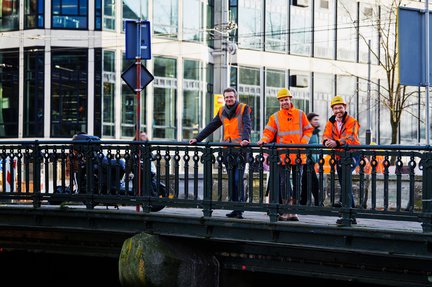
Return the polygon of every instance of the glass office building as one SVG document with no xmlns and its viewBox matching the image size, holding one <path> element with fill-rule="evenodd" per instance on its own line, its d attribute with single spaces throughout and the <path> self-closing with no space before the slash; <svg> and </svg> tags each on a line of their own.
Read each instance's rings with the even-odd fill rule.
<svg viewBox="0 0 432 287">
<path fill-rule="evenodd" d="M 226 73 L 227 84 L 238 89 L 240 100 L 252 106 L 253 140 L 258 140 L 269 116 L 280 108 L 275 96 L 279 88 L 287 87 L 292 91 L 295 106 L 307 112 L 313 111 L 321 115 L 322 126 L 331 114 L 329 106 L 331 98 L 337 94 L 343 96 L 349 104 L 349 112 L 360 120 L 362 141 L 364 142 L 369 117 L 373 137 L 382 144 L 390 143 L 389 111 L 380 101 L 380 91 L 386 88 L 385 76 L 375 56 L 382 57 L 383 51 L 379 44 L 380 35 L 374 27 L 377 22 L 386 20 L 386 10 L 381 2 L 373 1 L 329 0 L 224 0 L 28 0 L 0 0 L 0 139 L 26 139 L 69 138 L 78 131 L 83 131 L 109 139 L 131 139 L 135 133 L 137 100 L 136 95 L 121 78 L 121 73 L 135 61 L 125 59 L 124 20 L 150 20 L 152 31 L 152 58 L 142 62 L 155 78 L 141 93 L 141 125 L 153 140 L 186 140 L 197 134 L 213 117 L 215 96 L 222 92 L 220 72 Z M 404 115 L 400 129 L 400 142 L 405 144 L 425 142 L 425 123 L 419 120 L 425 112 L 422 95 L 415 87 L 411 104 Z M 218 60 L 219 55 L 225 56 L 225 64 Z"/>
</svg>

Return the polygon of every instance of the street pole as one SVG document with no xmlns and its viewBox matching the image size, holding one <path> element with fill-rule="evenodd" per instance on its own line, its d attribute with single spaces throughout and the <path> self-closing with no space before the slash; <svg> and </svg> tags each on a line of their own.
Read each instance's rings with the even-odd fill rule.
<svg viewBox="0 0 432 287">
<path fill-rule="evenodd" d="M 371 140 L 371 94 L 370 96 L 371 90 L 370 86 L 371 66 L 371 40 L 368 40 L 368 74 L 367 93 L 367 127 L 368 127 L 366 131 L 366 144 L 370 146 Z"/>
<path fill-rule="evenodd" d="M 429 74 L 430 69 L 429 64 L 429 56 L 430 58 L 429 51 L 429 0 L 426 0 L 425 3 L 426 8 L 425 17 L 425 41 L 426 46 L 425 57 L 426 61 L 425 66 L 426 73 L 425 78 L 426 84 L 425 82 L 426 94 L 426 142 L 428 146 L 430 143 L 430 129 L 429 108 L 429 88 L 430 82 L 429 84 L 430 79 Z"/>
<path fill-rule="evenodd" d="M 136 121 L 135 140 L 138 141 L 140 140 L 139 136 L 140 130 L 140 117 L 141 111 L 140 107 L 141 89 L 141 45 L 140 41 L 141 37 L 141 20 L 142 19 L 138 20 L 137 37 L 137 54 L 135 63 L 136 65 L 136 76 L 137 74 L 136 83 L 136 98 L 137 102 L 136 113 Z M 142 182 L 141 173 L 141 149 L 138 145 L 138 196 L 141 196 L 141 180 Z M 138 203 L 136 206 L 136 211 L 139 212 L 140 210 L 140 206 Z"/>
</svg>

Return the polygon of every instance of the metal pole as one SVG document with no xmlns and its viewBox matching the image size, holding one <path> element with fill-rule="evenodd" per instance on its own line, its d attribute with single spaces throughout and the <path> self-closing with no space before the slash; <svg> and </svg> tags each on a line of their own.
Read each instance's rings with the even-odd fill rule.
<svg viewBox="0 0 432 287">
<path fill-rule="evenodd" d="M 366 140 L 366 144 L 370 146 L 371 140 L 371 94 L 370 96 L 371 90 L 370 86 L 371 66 L 371 40 L 368 40 L 368 74 L 367 93 L 367 121 Z"/>
<path fill-rule="evenodd" d="M 135 63 L 136 65 L 136 76 L 137 74 L 136 83 L 136 98 L 137 102 L 136 113 L 136 124 L 135 139 L 139 141 L 140 125 L 140 115 L 141 111 L 140 109 L 141 87 L 141 44 L 140 46 L 141 38 L 141 20 L 138 20 L 137 23 L 138 27 L 137 28 L 137 54 Z M 141 174 L 141 149 L 142 148 L 138 147 L 138 196 L 142 195 L 141 194 L 141 182 L 142 181 Z M 136 207 L 136 211 L 139 212 L 141 207 L 137 203 Z"/>
<path fill-rule="evenodd" d="M 426 53 L 425 59 L 426 61 L 425 66 L 426 74 L 425 78 L 426 82 L 425 84 L 426 92 L 426 142 L 428 146 L 430 143 L 430 129 L 429 108 L 429 88 L 430 82 L 429 84 L 430 79 L 429 74 L 430 70 L 429 63 L 429 56 L 430 58 L 429 51 L 429 0 L 426 0 L 425 3 L 426 8 L 425 19 L 425 44 L 426 48 L 425 55 Z"/>
</svg>

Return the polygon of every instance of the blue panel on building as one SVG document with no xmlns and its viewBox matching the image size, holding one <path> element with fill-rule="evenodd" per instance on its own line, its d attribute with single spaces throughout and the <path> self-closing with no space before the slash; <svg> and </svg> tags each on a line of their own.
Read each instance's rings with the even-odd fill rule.
<svg viewBox="0 0 432 287">
<path fill-rule="evenodd" d="M 403 7 L 399 7 L 399 14 L 398 30 L 399 34 L 399 60 L 400 84 L 411 86 L 425 86 L 426 83 L 425 76 L 426 67 L 425 62 L 425 23 L 424 10 Z M 430 79 L 432 79 L 431 73 L 432 63 L 431 64 L 432 56 L 432 45 L 429 44 L 430 55 L 429 74 Z M 432 23 L 431 15 L 429 12 L 429 27 Z M 432 28 L 429 28 L 430 40 L 432 40 L 431 31 L 432 33 Z"/>
</svg>

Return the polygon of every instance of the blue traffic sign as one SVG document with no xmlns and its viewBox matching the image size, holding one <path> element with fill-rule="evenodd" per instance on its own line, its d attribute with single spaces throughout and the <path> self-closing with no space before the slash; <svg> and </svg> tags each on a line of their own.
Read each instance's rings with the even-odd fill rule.
<svg viewBox="0 0 432 287">
<path fill-rule="evenodd" d="M 136 92 L 136 91 L 140 91 L 146 87 L 150 82 L 154 80 L 154 76 L 142 65 L 140 65 L 141 67 L 140 73 L 141 77 L 140 83 L 141 85 L 142 86 L 138 87 L 137 82 L 137 73 L 136 64 L 134 63 L 128 67 L 122 74 L 121 77 L 132 90 Z"/>
<path fill-rule="evenodd" d="M 403 7 L 399 7 L 398 19 L 399 45 L 399 74 L 400 84 L 411 86 L 425 86 L 426 82 L 426 61 L 425 57 L 426 53 L 425 26 L 425 10 Z M 429 14 L 429 39 L 432 40 L 432 16 L 430 11 Z M 432 55 L 432 44 L 429 44 L 429 54 Z M 432 67 L 432 56 L 429 59 L 429 67 Z M 429 78 L 432 78 L 431 69 L 429 72 Z"/>
<path fill-rule="evenodd" d="M 126 59 L 134 59 L 137 57 L 144 59 L 151 59 L 151 31 L 150 22 L 146 20 L 142 21 L 132 20 L 125 20 L 125 39 Z"/>
</svg>

